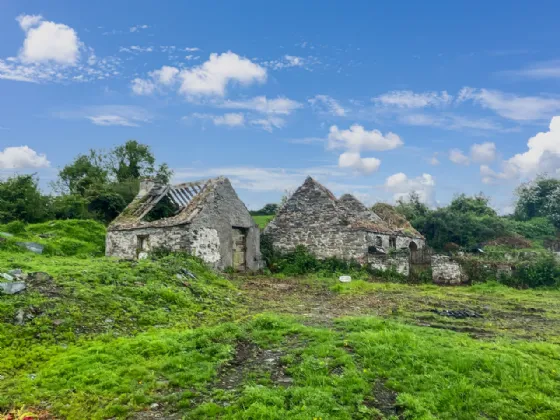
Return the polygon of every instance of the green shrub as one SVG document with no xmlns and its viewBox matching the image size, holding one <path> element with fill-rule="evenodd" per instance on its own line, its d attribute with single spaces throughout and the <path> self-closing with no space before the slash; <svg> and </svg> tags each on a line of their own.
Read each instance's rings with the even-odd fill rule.
<svg viewBox="0 0 560 420">
<path fill-rule="evenodd" d="M 3 230 L 14 235 L 18 235 L 22 234 L 26 232 L 26 225 L 24 222 L 17 220 L 19 221 L 13 221 L 4 225 Z"/>
<path fill-rule="evenodd" d="M 516 267 L 515 271 L 511 277 L 502 277 L 500 280 L 506 284 L 515 287 L 524 288 L 547 287 L 558 287 L 560 284 L 560 267 L 558 263 L 552 255 L 540 256 L 535 260 L 522 263 Z"/>
</svg>

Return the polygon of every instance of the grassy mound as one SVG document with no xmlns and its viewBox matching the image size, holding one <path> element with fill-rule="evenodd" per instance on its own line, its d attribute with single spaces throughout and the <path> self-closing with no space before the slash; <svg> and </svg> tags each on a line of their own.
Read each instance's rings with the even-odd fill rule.
<svg viewBox="0 0 560 420">
<path fill-rule="evenodd" d="M 83 257 L 100 256 L 104 254 L 106 229 L 101 223 L 90 220 L 59 220 L 36 224 L 27 225 L 21 222 L 14 222 L 4 225 L 0 225 L 0 234 L 5 240 L 0 243 L 0 248 L 5 250 L 27 252 L 22 248 L 16 245 L 17 242 L 35 242 L 44 246 L 45 255 L 68 256 L 79 256 Z"/>
</svg>

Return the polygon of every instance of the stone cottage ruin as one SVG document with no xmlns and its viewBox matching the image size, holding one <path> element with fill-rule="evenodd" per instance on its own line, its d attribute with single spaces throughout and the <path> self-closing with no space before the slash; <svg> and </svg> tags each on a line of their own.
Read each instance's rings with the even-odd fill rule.
<svg viewBox="0 0 560 420">
<path fill-rule="evenodd" d="M 389 224 L 351 195 L 347 194 L 338 199 L 326 188 L 309 176 L 302 186 L 298 188 L 279 211 L 274 220 L 266 227 L 264 234 L 269 236 L 275 249 L 280 252 L 292 251 L 299 245 L 303 245 L 318 258 L 336 257 L 343 259 L 353 259 L 362 264 L 369 264 L 376 268 L 386 269 L 392 266 L 403 274 L 408 275 L 409 267 L 407 254 L 417 251 L 425 246 L 425 240 L 422 235 L 412 228 L 400 228 Z M 399 254 L 398 250 L 406 250 Z"/>
<path fill-rule="evenodd" d="M 259 229 L 227 178 L 220 177 L 215 179 L 172 185 L 162 185 L 150 179 L 143 180 L 138 194 L 125 210 L 109 225 L 106 242 L 106 255 L 128 259 L 145 258 L 153 249 L 162 248 L 174 251 L 185 251 L 202 259 L 217 270 L 232 267 L 237 270 L 254 270 L 260 268 L 260 246 Z M 167 217 L 157 218 L 162 205 L 165 204 Z"/>
</svg>

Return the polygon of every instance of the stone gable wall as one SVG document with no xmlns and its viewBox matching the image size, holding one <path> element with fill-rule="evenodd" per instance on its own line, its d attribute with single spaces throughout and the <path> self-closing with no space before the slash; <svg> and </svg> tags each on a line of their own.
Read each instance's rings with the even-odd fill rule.
<svg viewBox="0 0 560 420">
<path fill-rule="evenodd" d="M 224 179 L 215 186 L 204 199 L 200 206 L 200 210 L 190 223 L 176 226 L 139 226 L 134 228 L 119 230 L 108 230 L 106 244 L 106 255 L 128 259 L 133 259 L 147 255 L 152 248 L 163 248 L 175 251 L 184 251 L 201 258 L 213 268 L 222 269 L 232 266 L 233 262 L 233 228 L 239 228 L 246 234 L 246 269 L 251 270 L 261 269 L 260 238 L 260 232 L 244 204 L 240 200 L 228 180 Z M 146 237 L 144 244 L 147 249 L 140 256 L 138 251 L 139 237 Z"/>
</svg>

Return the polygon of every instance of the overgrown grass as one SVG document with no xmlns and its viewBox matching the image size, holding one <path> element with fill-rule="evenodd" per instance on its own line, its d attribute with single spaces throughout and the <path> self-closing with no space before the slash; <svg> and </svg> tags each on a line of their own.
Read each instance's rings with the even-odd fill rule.
<svg viewBox="0 0 560 420">
<path fill-rule="evenodd" d="M 252 215 L 253 219 L 261 229 L 263 229 L 274 219 L 275 215 Z"/>
<path fill-rule="evenodd" d="M 44 252 L 46 255 L 90 257 L 103 255 L 105 248 L 105 237 L 106 231 L 105 226 L 92 220 L 60 220 L 28 225 L 17 221 L 4 225 L 0 225 L 0 232 L 5 232 L 12 235 L 7 237 L 5 241 L 0 243 L 0 249 L 25 252 L 22 248 L 17 246 L 15 242 L 35 242 L 45 246 Z"/>
<path fill-rule="evenodd" d="M 156 402 L 171 406 L 186 418 L 261 419 L 366 419 L 379 417 L 379 390 L 395 391 L 397 395 L 393 410 L 404 418 L 474 419 L 479 417 L 510 419 L 551 419 L 560 417 L 559 345 L 506 341 L 482 342 L 462 334 L 405 325 L 372 317 L 340 319 L 335 329 L 305 326 L 296 319 L 265 313 L 244 324 L 229 323 L 216 327 L 184 331 L 153 331 L 136 336 L 116 339 L 106 336 L 84 343 L 76 343 L 65 349 L 52 347 L 46 349 L 50 357 L 20 371 L 13 377 L 0 383 L 2 406 L 27 404 L 33 407 L 48 400 L 52 412 L 70 418 L 94 418 L 121 417 Z M 289 387 L 279 386 L 267 373 L 266 365 L 251 366 L 262 375 L 245 375 L 235 389 L 225 390 L 215 387 L 222 364 L 235 357 L 235 342 L 250 340 L 261 348 L 281 350 L 283 368 L 293 381 Z"/>
</svg>

